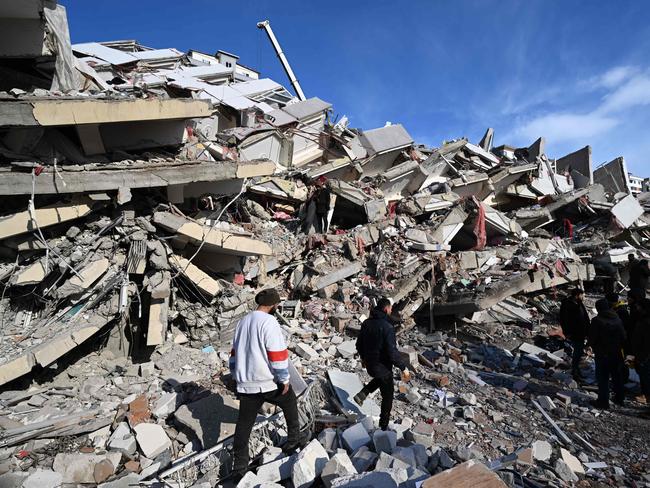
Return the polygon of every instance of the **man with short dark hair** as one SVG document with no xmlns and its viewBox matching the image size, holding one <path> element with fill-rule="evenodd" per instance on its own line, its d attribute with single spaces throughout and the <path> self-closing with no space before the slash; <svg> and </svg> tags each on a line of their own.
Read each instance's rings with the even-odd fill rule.
<svg viewBox="0 0 650 488">
<path fill-rule="evenodd" d="M 255 298 L 258 308 L 241 319 L 236 328 L 230 360 L 230 368 L 240 403 L 233 444 L 233 471 L 235 478 L 240 478 L 246 471 L 249 461 L 249 439 L 258 411 L 266 401 L 283 409 L 288 431 L 288 439 L 282 450 L 288 452 L 295 450 L 300 444 L 299 421 L 296 395 L 290 386 L 288 349 L 281 328 L 273 314 L 281 300 L 276 289 L 265 289 L 258 293 Z"/>
<path fill-rule="evenodd" d="M 584 292 L 581 288 L 574 288 L 571 292 L 569 296 L 562 301 L 560 309 L 560 322 L 564 335 L 571 343 L 573 348 L 572 359 L 572 371 L 573 377 L 577 380 L 581 380 L 580 362 L 584 353 L 585 341 L 590 320 L 586 309 L 583 302 Z"/>
<path fill-rule="evenodd" d="M 597 316 L 592 320 L 589 330 L 589 343 L 594 353 L 595 358 L 596 378 L 598 386 L 598 400 L 593 404 L 598 408 L 609 409 L 609 381 L 611 376 L 614 390 L 614 402 L 619 405 L 624 405 L 623 350 L 626 335 L 622 322 L 615 311 L 611 309 L 610 305 L 606 299 L 600 299 L 596 303 Z"/>
<path fill-rule="evenodd" d="M 381 298 L 370 314 L 370 318 L 363 322 L 356 344 L 357 350 L 368 373 L 373 379 L 353 398 L 358 405 L 362 405 L 368 395 L 379 389 L 382 397 L 379 427 L 383 430 L 387 430 L 393 401 L 394 389 L 392 367 L 397 366 L 402 372 L 402 379 L 407 383 L 410 379 L 410 374 L 407 370 L 407 364 L 401 357 L 397 349 L 394 326 L 389 322 L 389 316 L 392 311 L 392 305 L 389 299 Z"/>
</svg>

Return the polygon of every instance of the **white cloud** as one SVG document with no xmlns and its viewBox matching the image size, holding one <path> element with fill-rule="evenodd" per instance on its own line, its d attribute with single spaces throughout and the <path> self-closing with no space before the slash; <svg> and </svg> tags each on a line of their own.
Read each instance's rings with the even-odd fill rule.
<svg viewBox="0 0 650 488">
<path fill-rule="evenodd" d="M 611 89 L 619 85 L 633 76 L 639 71 L 637 67 L 633 66 L 619 66 L 610 69 L 604 73 L 588 80 L 587 85 L 593 88 L 604 88 Z"/>
<path fill-rule="evenodd" d="M 619 112 L 631 108 L 650 104 L 650 76 L 647 74 L 640 74 L 630 79 L 610 93 L 604 97 L 603 103 L 597 110 L 601 113 L 608 113 Z"/>
<path fill-rule="evenodd" d="M 528 140 L 533 140 L 542 135 L 549 140 L 556 142 L 561 142 L 587 138 L 605 133 L 614 128 L 620 122 L 616 119 L 605 115 L 600 115 L 596 113 L 583 114 L 561 113 L 552 113 L 537 117 L 522 125 L 514 133 Z"/>
</svg>

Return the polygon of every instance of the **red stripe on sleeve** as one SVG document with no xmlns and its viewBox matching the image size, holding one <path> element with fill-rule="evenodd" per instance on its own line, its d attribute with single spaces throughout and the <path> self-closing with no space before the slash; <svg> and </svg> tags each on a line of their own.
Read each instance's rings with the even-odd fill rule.
<svg viewBox="0 0 650 488">
<path fill-rule="evenodd" d="M 231 349 L 231 353 L 230 354 L 231 356 L 235 356 L 235 349 L 233 349 L 235 348 Z"/>
<path fill-rule="evenodd" d="M 280 361 L 282 361 L 288 359 L 288 351 L 289 350 L 286 349 L 279 351 L 267 351 L 268 359 L 273 362 Z"/>
</svg>

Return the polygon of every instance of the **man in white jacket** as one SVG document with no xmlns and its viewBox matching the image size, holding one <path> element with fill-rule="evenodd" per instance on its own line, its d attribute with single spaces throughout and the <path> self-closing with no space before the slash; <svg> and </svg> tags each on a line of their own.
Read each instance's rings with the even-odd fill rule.
<svg viewBox="0 0 650 488">
<path fill-rule="evenodd" d="M 280 301 L 279 293 L 274 289 L 265 289 L 258 293 L 255 299 L 258 308 L 241 319 L 236 328 L 230 360 L 230 368 L 240 403 L 233 445 L 233 473 L 236 478 L 241 476 L 246 472 L 249 462 L 249 438 L 259 410 L 265 401 L 278 406 L 283 410 L 288 431 L 288 439 L 282 451 L 290 452 L 299 447 L 299 420 L 296 396 L 289 383 L 289 362 L 287 346 L 279 324 L 273 315 Z"/>
</svg>

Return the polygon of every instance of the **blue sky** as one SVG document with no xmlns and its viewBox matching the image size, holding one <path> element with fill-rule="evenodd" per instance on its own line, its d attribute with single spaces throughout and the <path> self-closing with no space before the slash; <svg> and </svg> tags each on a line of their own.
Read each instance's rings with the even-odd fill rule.
<svg viewBox="0 0 650 488">
<path fill-rule="evenodd" d="M 444 140 L 465 136 L 477 142 L 488 126 L 494 127 L 496 143 L 526 146 L 539 136 L 546 136 L 548 155 L 556 158 L 590 143 L 595 165 L 624 155 L 631 171 L 644 177 L 650 174 L 650 1 L 505 0 L 401 1 L 312 2 L 308 1 L 229 1 L 187 0 L 180 2 L 141 0 L 135 2 L 60 0 L 68 9 L 72 42 L 134 39 L 155 48 L 194 49 L 211 53 L 221 49 L 239 54 L 242 63 L 291 88 L 263 32 L 256 28 L 257 21 L 269 18 L 307 96 L 316 96 L 334 104 L 334 114 L 349 116 L 352 126 L 368 129 L 382 126 L 387 122 L 402 123 L 417 141 L 437 146 Z"/>
</svg>

